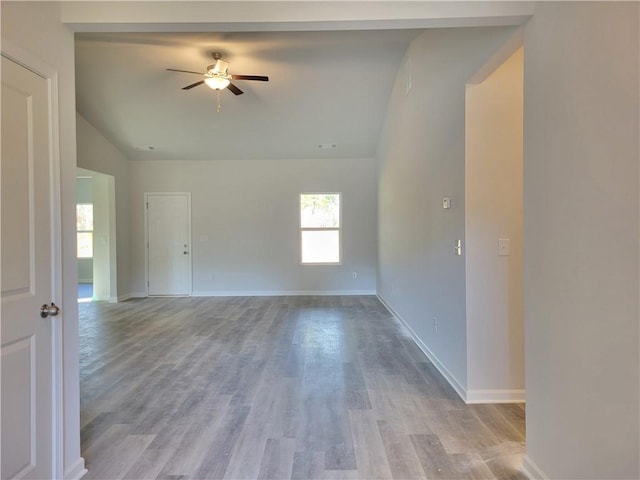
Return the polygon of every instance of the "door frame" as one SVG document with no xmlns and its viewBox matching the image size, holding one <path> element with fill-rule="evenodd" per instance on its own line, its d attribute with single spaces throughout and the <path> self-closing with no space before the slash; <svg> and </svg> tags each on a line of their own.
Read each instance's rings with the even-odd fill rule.
<svg viewBox="0 0 640 480">
<path fill-rule="evenodd" d="M 64 360 L 63 324 L 65 320 L 65 306 L 63 299 L 62 280 L 62 221 L 61 188 L 60 137 L 59 122 L 58 71 L 44 61 L 3 38 L 0 55 L 28 70 L 47 81 L 49 106 L 49 170 L 50 204 L 51 236 L 50 240 L 51 254 L 51 301 L 62 307 L 60 316 L 54 323 L 52 343 L 52 366 L 53 372 L 51 396 L 52 400 L 52 453 L 52 471 L 56 479 L 64 477 L 64 386 L 63 382 Z"/>
<path fill-rule="evenodd" d="M 92 189 L 94 193 L 93 206 L 94 204 L 94 227 L 97 215 L 95 205 L 101 205 L 107 214 L 107 220 L 102 222 L 107 225 L 106 232 L 109 240 L 108 249 L 108 254 L 96 255 L 95 248 L 92 260 L 94 291 L 94 298 L 98 301 L 108 301 L 111 303 L 117 303 L 118 299 L 117 258 L 117 237 L 116 210 L 115 177 L 112 175 L 81 167 L 76 167 L 76 187 L 80 178 L 90 178 L 92 182 Z M 104 260 L 108 258 L 108 275 L 101 275 L 101 283 L 104 285 L 108 284 L 109 295 L 105 297 L 96 295 L 96 258 Z M 95 197 L 95 189 L 96 181 L 106 185 L 107 193 L 106 198 L 102 198 L 100 202 L 96 202 Z"/>
<path fill-rule="evenodd" d="M 193 260 L 192 237 L 191 200 L 191 192 L 145 192 L 143 208 L 144 214 L 144 230 L 145 274 L 145 296 L 149 297 L 149 243 L 148 206 L 148 198 L 151 196 L 187 196 L 188 233 L 188 249 L 189 253 L 188 278 L 188 292 L 187 296 L 192 296 L 193 290 Z"/>
</svg>

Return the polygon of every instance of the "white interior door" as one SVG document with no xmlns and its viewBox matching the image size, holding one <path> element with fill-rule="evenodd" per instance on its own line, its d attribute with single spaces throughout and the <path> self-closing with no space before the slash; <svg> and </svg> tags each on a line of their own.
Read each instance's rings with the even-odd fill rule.
<svg viewBox="0 0 640 480">
<path fill-rule="evenodd" d="M 191 249 L 190 226 L 190 197 L 189 193 L 153 194 L 146 194 L 147 226 L 148 291 L 149 295 L 191 295 Z"/>
<path fill-rule="evenodd" d="M 52 166 L 49 140 L 50 126 L 48 81 L 2 56 L 1 99 L 1 155 L 0 165 L 1 187 L 1 257 L 0 284 L 2 313 L 0 323 L 1 389 L 1 478 L 54 478 L 54 457 L 53 446 L 54 352 L 53 341 L 55 317 L 41 318 L 40 306 L 51 301 L 53 289 L 52 222 Z"/>
</svg>

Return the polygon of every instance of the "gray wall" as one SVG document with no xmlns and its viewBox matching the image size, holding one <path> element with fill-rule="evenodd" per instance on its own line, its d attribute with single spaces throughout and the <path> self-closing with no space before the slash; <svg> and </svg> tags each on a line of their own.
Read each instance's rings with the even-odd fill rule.
<svg viewBox="0 0 640 480">
<path fill-rule="evenodd" d="M 143 295 L 145 291 L 144 215 L 143 204 L 144 192 L 192 192 L 192 235 L 193 295 L 312 293 L 376 293 L 376 165 L 373 159 L 312 160 L 180 161 L 131 161 L 131 200 L 132 290 L 135 295 Z M 299 242 L 299 194 L 304 192 L 340 192 L 342 196 L 342 265 L 315 266 L 300 265 Z"/>
<path fill-rule="evenodd" d="M 129 161 L 97 130 L 84 119 L 81 115 L 77 114 L 77 123 L 78 167 L 103 173 L 113 176 L 115 180 L 116 226 L 117 288 L 117 297 L 121 299 L 126 297 L 131 291 L 130 274 L 130 235 L 129 230 L 130 226 L 129 175 Z"/>
<path fill-rule="evenodd" d="M 639 212 L 639 3 L 568 3 L 543 2 L 536 5 L 536 14 L 525 30 L 524 233 L 525 338 L 527 399 L 527 459 L 549 478 L 639 478 L 639 244 L 638 216 Z"/>
<path fill-rule="evenodd" d="M 448 29 L 426 31 L 412 43 L 405 57 L 391 97 L 379 148 L 379 201 L 378 228 L 379 234 L 378 293 L 410 327 L 460 394 L 464 396 L 467 386 L 465 267 L 464 256 L 456 256 L 453 248 L 457 239 L 464 240 L 465 166 L 465 83 L 513 33 L 512 28 L 470 28 L 463 31 Z M 448 211 L 442 208 L 442 197 L 452 197 L 452 207 Z M 438 319 L 438 330 L 434 328 L 433 317 Z M 412 89 L 407 93 L 408 75 Z"/>
</svg>

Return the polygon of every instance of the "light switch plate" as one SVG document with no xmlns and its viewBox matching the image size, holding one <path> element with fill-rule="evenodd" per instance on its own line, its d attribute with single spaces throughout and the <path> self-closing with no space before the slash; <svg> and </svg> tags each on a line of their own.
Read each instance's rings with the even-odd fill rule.
<svg viewBox="0 0 640 480">
<path fill-rule="evenodd" d="M 449 197 L 444 197 L 442 201 L 443 208 L 446 209 L 450 209 L 451 207 L 451 198 Z"/>
</svg>

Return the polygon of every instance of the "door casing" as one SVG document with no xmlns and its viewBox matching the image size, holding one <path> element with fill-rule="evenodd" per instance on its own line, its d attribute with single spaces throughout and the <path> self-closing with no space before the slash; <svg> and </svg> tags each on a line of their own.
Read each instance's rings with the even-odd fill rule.
<svg viewBox="0 0 640 480">
<path fill-rule="evenodd" d="M 63 478 L 64 474 L 64 389 L 64 336 L 65 309 L 77 308 L 77 306 L 65 305 L 62 278 L 62 246 L 63 242 L 62 231 L 61 178 L 59 111 L 59 90 L 58 71 L 53 67 L 32 54 L 3 38 L 2 41 L 0 55 L 18 64 L 47 81 L 48 87 L 49 115 L 49 163 L 50 207 L 51 285 L 50 300 L 61 308 L 61 312 L 55 321 L 52 336 L 52 369 L 53 373 L 51 397 L 52 401 L 52 450 L 51 455 L 52 471 L 56 478 Z"/>
</svg>

